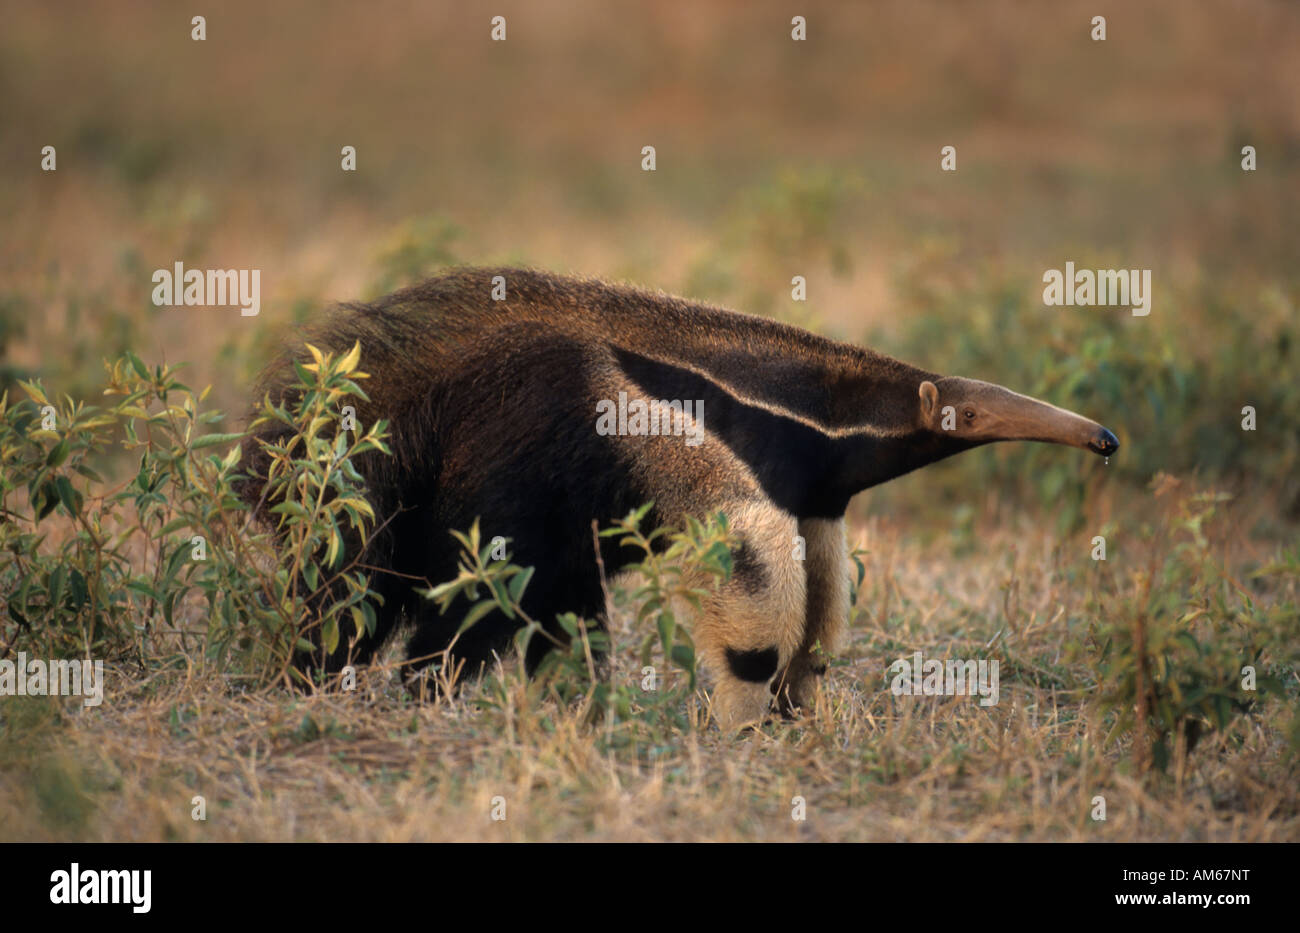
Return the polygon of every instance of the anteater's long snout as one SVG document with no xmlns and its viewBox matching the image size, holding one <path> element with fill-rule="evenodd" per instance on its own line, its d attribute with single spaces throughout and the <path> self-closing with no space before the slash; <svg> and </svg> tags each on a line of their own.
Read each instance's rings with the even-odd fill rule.
<svg viewBox="0 0 1300 933">
<path fill-rule="evenodd" d="M 1024 422 L 1021 428 L 1023 439 L 1062 444 L 1087 449 L 1101 456 L 1109 457 L 1119 449 L 1119 442 L 1113 432 L 1096 422 L 1075 413 L 1038 400 L 1023 397 L 1025 402 L 1014 407 L 1023 413 Z"/>
<path fill-rule="evenodd" d="M 1004 387 L 985 384 L 972 393 L 976 409 L 984 408 L 990 423 L 981 430 L 978 415 L 973 425 L 976 434 L 991 440 L 1025 440 L 1059 444 L 1082 448 L 1107 457 L 1117 452 L 1120 444 L 1114 433 L 1093 420 L 1043 401 L 1014 392 Z"/>
</svg>

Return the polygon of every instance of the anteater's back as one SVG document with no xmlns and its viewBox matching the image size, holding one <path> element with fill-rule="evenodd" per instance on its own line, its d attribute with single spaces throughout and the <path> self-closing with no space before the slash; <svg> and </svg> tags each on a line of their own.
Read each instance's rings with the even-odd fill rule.
<svg viewBox="0 0 1300 933">
<path fill-rule="evenodd" d="M 372 375 L 365 389 L 372 396 L 374 416 L 389 418 L 398 462 L 423 455 L 424 434 L 400 423 L 404 412 L 418 408 L 442 386 L 482 376 L 490 358 L 508 366 L 517 353 L 543 353 L 541 345 L 586 347 L 586 358 L 619 349 L 690 367 L 742 395 L 833 423 L 851 421 L 853 414 L 822 410 L 806 391 L 809 384 L 832 382 L 850 376 L 877 379 L 900 364 L 871 351 L 832 341 L 775 321 L 632 287 L 526 269 L 458 269 L 367 304 L 349 303 L 337 309 L 325 325 L 309 331 L 304 340 L 343 353 L 360 340 L 363 368 Z M 287 355 L 268 368 L 259 391 L 276 391 L 292 374 Z M 505 300 L 492 299 L 496 277 L 505 280 Z M 531 402 L 540 406 L 556 399 L 545 393 Z M 793 372 L 803 386 L 789 386 Z M 301 358 L 301 345 L 291 349 Z"/>
</svg>

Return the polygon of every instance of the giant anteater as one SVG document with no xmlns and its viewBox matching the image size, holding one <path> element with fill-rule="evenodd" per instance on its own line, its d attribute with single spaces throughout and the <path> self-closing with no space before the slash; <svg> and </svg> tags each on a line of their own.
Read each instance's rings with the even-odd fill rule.
<svg viewBox="0 0 1300 933">
<path fill-rule="evenodd" d="M 409 674 L 449 647 L 461 620 L 419 597 L 412 580 L 438 582 L 455 577 L 459 547 L 448 532 L 480 521 L 484 535 L 509 537 L 514 562 L 537 568 L 522 603 L 529 615 L 554 629 L 555 614 L 571 610 L 599 624 L 605 607 L 590 523 L 603 525 L 652 500 L 651 526 L 722 510 L 741 539 L 733 577 L 706 602 L 695 629 L 700 659 L 715 680 L 714 708 L 722 725 L 736 727 L 765 716 L 774 692 L 787 711 L 806 703 L 814 676 L 824 668 L 814 650 L 833 651 L 850 611 L 843 516 L 855 493 L 988 441 L 1020 439 L 1070 445 L 1109 455 L 1119 447 L 1115 435 L 1091 420 L 989 383 L 931 372 L 772 320 L 603 281 L 508 269 L 456 269 L 368 304 L 346 304 L 307 337 L 320 347 L 342 353 L 360 341 L 370 403 L 358 406 L 361 423 L 389 419 L 393 456 L 364 455 L 358 465 L 380 525 L 362 558 L 383 601 L 374 635 L 345 641 L 329 657 L 319 648 L 304 664 L 335 671 L 350 661 L 367 661 L 404 618 L 412 624 Z M 498 614 L 484 618 L 457 639 L 451 653 L 474 669 L 507 646 L 517 624 Z M 273 428 L 263 427 L 245 442 L 251 480 L 242 492 L 251 503 L 260 500 L 266 462 L 256 441 Z M 291 371 L 287 355 L 267 370 L 261 391 L 281 393 Z M 547 647 L 534 637 L 524 663 L 533 672 Z M 613 539 L 601 539 L 605 565 L 623 563 Z M 639 404 L 654 404 L 649 425 Z"/>
</svg>

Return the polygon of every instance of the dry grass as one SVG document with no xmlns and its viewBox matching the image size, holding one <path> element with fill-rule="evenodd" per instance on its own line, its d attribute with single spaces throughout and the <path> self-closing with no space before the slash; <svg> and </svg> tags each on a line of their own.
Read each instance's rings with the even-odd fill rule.
<svg viewBox="0 0 1300 933">
<path fill-rule="evenodd" d="M 0 837 L 7 840 L 623 840 L 1098 840 L 1279 841 L 1300 839 L 1300 788 L 1284 737 L 1288 713 L 1279 702 L 1205 741 L 1164 775 L 1135 778 L 1126 741 L 1105 745 L 1106 724 L 1091 706 L 1086 669 L 1069 651 L 1082 640 L 1078 610 L 1087 587 L 1069 582 L 1068 562 L 1052 539 L 1025 528 L 982 535 L 982 547 L 955 560 L 950 541 L 911 544 L 901 528 L 874 521 L 857 532 L 870 551 L 851 644 L 834 665 L 808 717 L 735 738 L 705 726 L 700 700 L 692 701 L 692 729 L 651 729 L 624 747 L 602 726 L 584 727 L 582 704 L 563 707 L 534 695 L 511 664 L 491 683 L 472 684 L 454 701 L 419 706 L 401 694 L 384 668 L 361 672 L 356 693 L 298 697 L 279 692 L 241 692 L 206 674 L 111 677 L 103 707 L 90 711 L 33 700 L 13 706 L 0 756 Z M 918 649 L 932 657 L 1002 657 L 1001 702 L 985 709 L 973 698 L 893 697 L 883 676 L 889 660 Z M 614 678 L 638 669 L 629 648 L 615 661 Z M 206 823 L 189 817 L 196 793 L 207 799 Z M 1090 819 L 1095 795 L 1106 796 L 1107 821 Z M 807 821 L 790 819 L 795 796 L 807 800 Z M 493 797 L 506 798 L 506 820 L 490 819 Z"/>
</svg>

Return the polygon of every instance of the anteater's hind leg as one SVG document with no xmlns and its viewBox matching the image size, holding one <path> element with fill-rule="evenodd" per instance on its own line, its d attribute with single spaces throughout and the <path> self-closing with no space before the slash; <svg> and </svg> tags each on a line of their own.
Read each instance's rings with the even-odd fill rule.
<svg viewBox="0 0 1300 933">
<path fill-rule="evenodd" d="M 798 528 L 806 549 L 804 566 L 807 580 L 806 620 L 801 644 L 790 662 L 771 683 L 782 715 L 791 716 L 797 709 L 810 707 L 816 678 L 825 672 L 827 659 L 838 647 L 846 627 L 849 613 L 849 576 L 844 519 L 804 519 L 799 522 Z"/>
<path fill-rule="evenodd" d="M 772 702 L 769 685 L 780 670 L 787 668 L 803 640 L 806 596 L 805 571 L 796 551 L 797 520 L 765 499 L 720 505 L 742 542 L 734 557 L 734 572 L 731 579 L 704 601 L 695 634 L 700 656 L 715 680 L 713 708 L 721 727 L 729 731 L 764 720 Z"/>
</svg>

